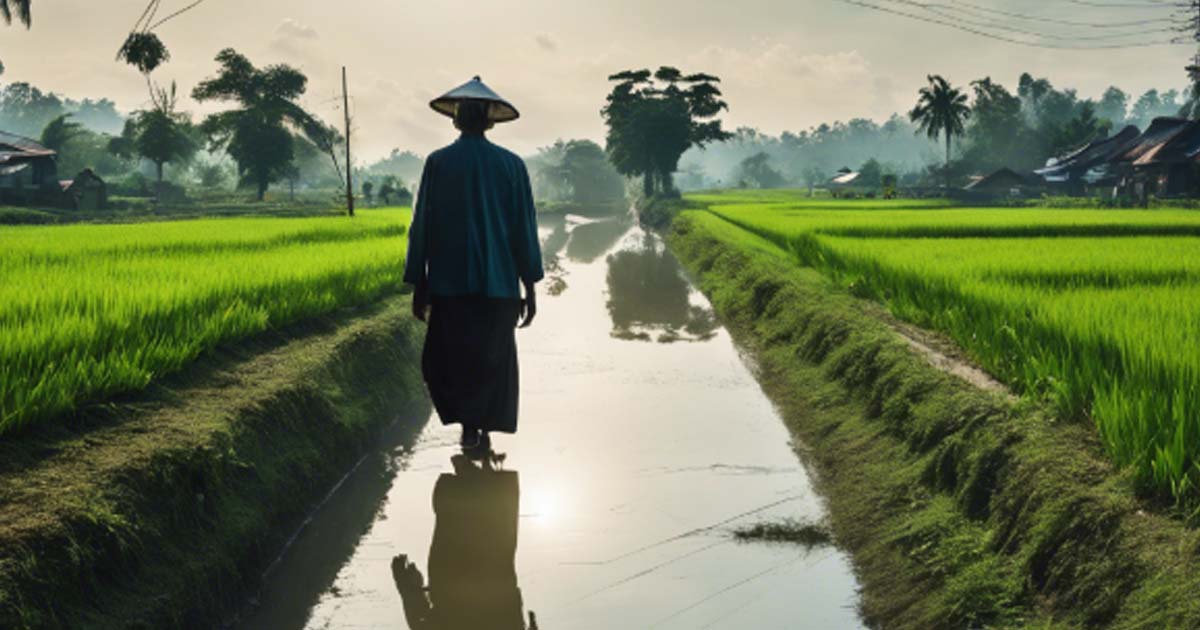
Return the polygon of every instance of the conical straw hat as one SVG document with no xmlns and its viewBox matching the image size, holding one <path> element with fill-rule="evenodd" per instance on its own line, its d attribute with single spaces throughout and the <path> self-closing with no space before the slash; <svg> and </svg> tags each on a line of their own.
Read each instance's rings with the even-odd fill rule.
<svg viewBox="0 0 1200 630">
<path fill-rule="evenodd" d="M 508 122 L 519 118 L 519 113 L 513 105 L 501 97 L 481 81 L 479 76 L 475 76 L 472 80 L 453 89 L 442 96 L 430 102 L 431 108 L 440 113 L 449 117 L 454 117 L 457 103 L 464 100 L 480 100 L 489 102 L 489 120 L 495 123 Z"/>
</svg>

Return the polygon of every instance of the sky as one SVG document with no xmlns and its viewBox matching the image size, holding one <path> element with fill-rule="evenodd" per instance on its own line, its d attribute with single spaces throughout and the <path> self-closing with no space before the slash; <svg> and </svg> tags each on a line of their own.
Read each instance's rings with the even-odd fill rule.
<svg viewBox="0 0 1200 630">
<path fill-rule="evenodd" d="M 311 80 L 305 106 L 330 122 L 339 121 L 340 67 L 348 66 L 357 159 L 374 160 L 397 148 L 424 154 L 456 137 L 448 120 L 430 111 L 427 101 L 476 75 L 521 109 L 522 119 L 493 130 L 492 139 L 525 155 L 560 138 L 590 138 L 602 142 L 604 130 L 599 113 L 609 88 L 606 76 L 624 69 L 667 65 L 719 75 L 730 109 L 725 118 L 727 127 L 751 126 L 772 134 L 860 116 L 880 120 L 911 107 L 927 73 L 939 73 L 959 85 L 988 75 L 1014 89 L 1018 75 L 1025 71 L 1094 98 L 1112 83 L 1136 95 L 1149 88 L 1182 88 L 1186 83 L 1183 67 L 1193 54 L 1190 46 L 1160 46 L 1115 50 L 1048 50 L 1006 43 L 833 0 L 474 0 L 457 2 L 377 0 L 304 1 L 290 0 L 209 0 L 158 30 L 173 58 L 154 74 L 159 83 L 178 82 L 182 94 L 216 70 L 215 55 L 224 47 L 233 47 L 259 65 L 286 63 L 302 69 Z M 136 70 L 114 60 L 116 50 L 145 6 L 146 0 L 33 0 L 33 28 L 0 27 L 3 81 L 25 81 L 73 98 L 110 97 L 126 112 L 147 104 L 146 84 Z M 1070 0 L 972 0 L 975 6 L 1089 20 L 1133 18 L 1138 8 L 1098 9 Z M 197 116 L 219 109 L 221 104 L 197 104 L 185 98 L 182 107 Z M 163 13 L 185 6 L 189 0 L 163 0 Z"/>
</svg>

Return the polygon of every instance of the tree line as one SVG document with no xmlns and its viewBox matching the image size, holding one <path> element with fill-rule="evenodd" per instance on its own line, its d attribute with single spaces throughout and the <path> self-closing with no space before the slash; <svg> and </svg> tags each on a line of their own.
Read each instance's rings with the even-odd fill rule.
<svg viewBox="0 0 1200 630">
<path fill-rule="evenodd" d="M 677 177 L 681 188 L 818 186 L 844 167 L 861 172 L 860 180 L 869 187 L 890 174 L 906 185 L 961 184 L 967 175 L 988 173 L 1002 166 L 1025 171 L 1043 167 L 1047 161 L 1132 124 L 1144 130 L 1155 117 L 1191 114 L 1191 99 L 1178 90 L 1149 89 L 1137 97 L 1113 85 L 1096 98 L 1082 98 L 1075 89 L 1056 87 L 1050 80 L 1024 73 L 1009 87 L 987 76 L 958 87 L 935 74 L 918 93 L 913 109 L 880 122 L 860 118 L 818 125 L 805 130 L 771 135 L 752 128 L 739 128 L 726 140 L 690 150 L 682 156 Z"/>
</svg>

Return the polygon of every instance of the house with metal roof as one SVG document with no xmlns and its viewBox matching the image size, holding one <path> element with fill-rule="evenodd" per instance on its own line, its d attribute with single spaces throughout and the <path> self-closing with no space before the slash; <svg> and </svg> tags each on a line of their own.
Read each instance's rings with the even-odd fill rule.
<svg viewBox="0 0 1200 630">
<path fill-rule="evenodd" d="M 848 196 L 860 193 L 860 173 L 852 170 L 848 167 L 843 167 L 836 172 L 826 183 L 826 187 L 830 192 L 833 197 Z"/>
<path fill-rule="evenodd" d="M 1155 119 L 1143 134 L 1123 152 L 1113 157 L 1109 164 L 1110 170 L 1121 175 L 1124 187 L 1128 193 L 1144 200 L 1151 196 L 1167 197 L 1196 196 L 1200 194 L 1200 121 L 1171 117 L 1163 117 Z"/>
<path fill-rule="evenodd" d="M 90 169 L 85 169 L 70 179 L 59 180 L 56 152 L 29 138 L 0 131 L 0 204 L 53 206 L 71 209 L 100 209 L 107 205 L 107 190 L 103 179 Z"/>
<path fill-rule="evenodd" d="M 1109 165 L 1117 157 L 1123 155 L 1135 147 L 1142 136 L 1137 127 L 1131 125 L 1126 127 L 1116 134 L 1091 142 L 1079 149 L 1061 157 L 1053 159 L 1043 168 L 1035 171 L 1048 185 L 1068 194 L 1085 194 L 1089 186 L 1101 185 L 1114 176 L 1109 171 Z"/>
<path fill-rule="evenodd" d="M 56 152 L 28 138 L 0 131 L 0 187 L 18 187 L 49 188 L 57 183 Z"/>
</svg>

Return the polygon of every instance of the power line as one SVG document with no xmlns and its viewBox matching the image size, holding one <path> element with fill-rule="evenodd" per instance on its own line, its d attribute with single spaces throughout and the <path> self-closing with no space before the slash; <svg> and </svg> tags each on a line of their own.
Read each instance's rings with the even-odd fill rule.
<svg viewBox="0 0 1200 630">
<path fill-rule="evenodd" d="M 1115 42 L 1109 40 L 1132 36 L 1134 34 L 1098 39 L 1086 36 L 1055 35 L 993 23 L 964 20 L 960 17 L 929 9 L 930 5 L 910 0 L 877 0 L 873 2 L 866 0 L 837 0 L 844 3 L 927 23 L 944 26 L 986 38 L 1013 44 L 1038 48 L 1066 50 L 1095 50 L 1139 48 L 1186 43 L 1180 36 L 1137 42 Z M 1157 33 L 1174 32 L 1179 33 L 1180 29 L 1156 29 Z M 1177 3 L 1160 5 L 1175 8 Z M 1026 35 L 1024 39 L 1016 35 Z M 887 1 L 891 4 L 879 4 Z M 1153 5 L 1142 5 L 1149 8 Z M 905 8 L 897 8 L 897 4 Z"/>
<path fill-rule="evenodd" d="M 1173 1 L 1137 3 L 1133 2 L 1103 2 L 1092 0 L 1066 0 L 1068 3 L 1096 8 L 1119 8 L 1142 9 L 1169 8 L 1183 8 L 1187 6 L 1188 2 L 1181 2 Z"/>
<path fill-rule="evenodd" d="M 1012 18 L 1018 20 L 1087 28 L 1103 29 L 1131 28 L 1159 24 L 1176 24 L 1176 19 L 1168 17 L 1132 20 L 1126 20 L 1118 22 L 1088 22 L 1011 12 L 987 7 L 962 0 L 949 0 L 953 4 L 962 6 L 977 13 L 987 13 Z"/>
<path fill-rule="evenodd" d="M 1014 33 L 1047 40 L 1071 40 L 1077 42 L 1111 42 L 1115 40 L 1127 39 L 1131 37 L 1142 37 L 1149 34 L 1172 33 L 1181 33 L 1179 27 L 1139 30 L 1135 32 L 1109 33 L 1082 35 L 1075 35 L 1045 32 L 1024 27 L 1018 27 L 999 23 L 965 19 L 960 15 L 956 15 L 954 11 L 964 12 L 947 5 L 921 3 L 909 0 L 889 0 L 892 2 L 923 9 L 934 15 L 953 20 L 958 20 L 965 24 L 982 28 L 987 28 Z M 943 11 L 941 7 L 951 8 L 951 12 Z"/>
</svg>

